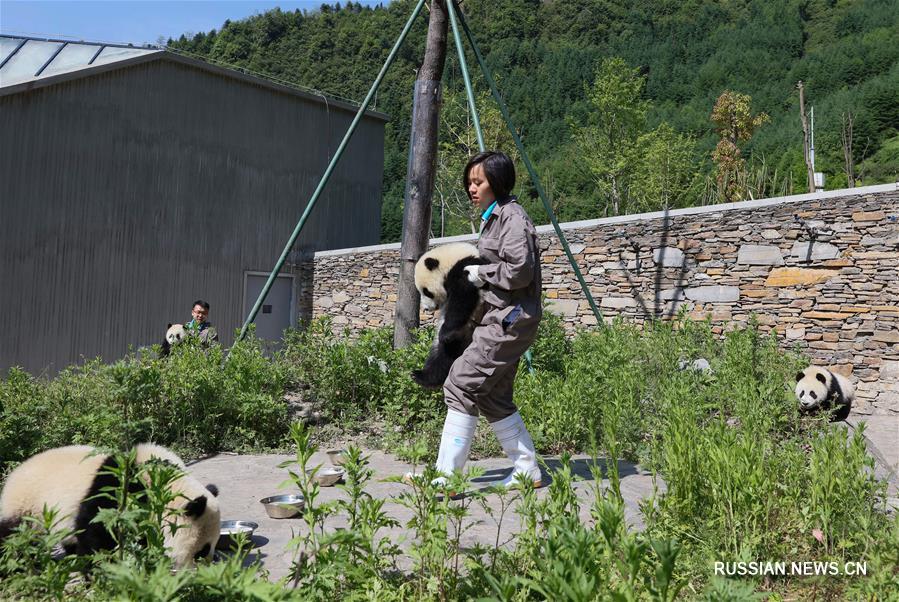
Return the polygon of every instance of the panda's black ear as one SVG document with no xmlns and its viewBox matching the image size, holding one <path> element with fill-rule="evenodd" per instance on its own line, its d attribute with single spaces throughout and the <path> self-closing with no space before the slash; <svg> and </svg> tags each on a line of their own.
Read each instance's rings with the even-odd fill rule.
<svg viewBox="0 0 899 602">
<path fill-rule="evenodd" d="M 185 514 L 189 517 L 198 517 L 202 515 L 206 508 L 207 503 L 207 499 L 205 495 L 201 495 L 189 501 L 185 507 Z"/>
<path fill-rule="evenodd" d="M 219 493 L 219 491 L 218 487 L 214 484 L 206 484 L 206 488 L 214 497 L 218 497 Z"/>
<path fill-rule="evenodd" d="M 827 384 L 827 380 L 825 377 L 822 373 L 817 373 L 815 378 L 823 384 Z"/>
<path fill-rule="evenodd" d="M 795 376 L 796 380 L 797 383 L 804 378 L 804 372 L 800 371 L 801 372 L 797 372 L 796 377 Z"/>
<path fill-rule="evenodd" d="M 436 269 L 439 265 L 439 261 L 434 258 L 430 257 L 425 259 L 425 266 L 426 266 L 428 270 L 432 270 Z"/>
<path fill-rule="evenodd" d="M 167 330 L 172 327 L 173 324 L 171 323 L 169 323 L 166 328 Z"/>
</svg>

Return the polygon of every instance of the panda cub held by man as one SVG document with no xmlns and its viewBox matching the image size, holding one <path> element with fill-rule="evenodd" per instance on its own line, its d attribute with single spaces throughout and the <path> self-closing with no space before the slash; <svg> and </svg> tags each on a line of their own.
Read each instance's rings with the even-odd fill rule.
<svg viewBox="0 0 899 602">
<path fill-rule="evenodd" d="M 166 334 L 161 346 L 162 347 L 160 357 L 165 357 L 169 355 L 172 347 L 183 341 L 188 335 L 187 331 L 183 324 L 169 324 L 167 328 Z"/>
<path fill-rule="evenodd" d="M 845 377 L 819 366 L 810 366 L 796 374 L 796 382 L 795 393 L 800 405 L 800 409 L 805 412 L 811 412 L 819 410 L 827 411 L 834 410 L 832 419 L 837 421 L 844 420 L 848 417 L 855 394 L 855 389 L 851 382 Z"/>
<path fill-rule="evenodd" d="M 421 257 L 415 267 L 415 284 L 425 308 L 440 311 L 436 336 L 423 367 L 412 372 L 413 380 L 423 387 L 436 389 L 442 386 L 453 363 L 471 342 L 473 331 L 483 316 L 484 310 L 481 291 L 468 280 L 464 267 L 488 263 L 479 256 L 476 246 L 466 243 L 450 243 L 430 250 Z"/>
<path fill-rule="evenodd" d="M 64 552 L 84 555 L 115 548 L 115 541 L 103 525 L 92 521 L 103 508 L 115 508 L 115 501 L 100 493 L 106 488 L 121 486 L 120 480 L 109 470 L 118 467 L 115 456 L 99 453 L 91 446 L 76 445 L 52 449 L 33 456 L 10 473 L 0 494 L 0 541 L 19 525 L 25 516 L 40 517 L 44 507 L 58 509 L 59 528 L 76 532 L 73 536 L 63 541 Z M 177 526 L 173 535 L 167 524 L 164 535 L 166 548 L 176 568 L 190 567 L 200 558 L 212 559 L 220 532 L 220 509 L 216 498 L 218 491 L 214 485 L 205 486 L 187 473 L 183 461 L 169 449 L 146 442 L 135 447 L 136 462 L 141 465 L 155 458 L 179 468 L 180 474 L 170 485 L 174 498 L 169 507 L 172 513 L 167 520 Z M 142 481 L 129 485 L 129 491 L 136 493 L 146 486 Z"/>
</svg>

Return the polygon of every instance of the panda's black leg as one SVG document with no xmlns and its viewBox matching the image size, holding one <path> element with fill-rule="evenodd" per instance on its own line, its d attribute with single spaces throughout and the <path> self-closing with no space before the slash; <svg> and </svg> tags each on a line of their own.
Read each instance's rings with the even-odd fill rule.
<svg viewBox="0 0 899 602">
<path fill-rule="evenodd" d="M 437 389 L 441 387 L 445 381 L 455 358 L 451 358 L 444 353 L 436 350 L 432 350 L 427 359 L 422 369 L 413 371 L 412 376 L 413 380 L 422 387 L 430 389 Z"/>
<path fill-rule="evenodd" d="M 21 523 L 21 519 L 17 518 L 0 518 L 0 542 L 1 542 L 11 535 L 18 527 Z"/>
<path fill-rule="evenodd" d="M 457 333 L 451 333 L 446 339 L 440 338 L 437 345 L 431 349 L 422 369 L 413 371 L 412 376 L 416 383 L 425 388 L 436 389 L 442 387 L 454 362 L 462 353 L 470 342 L 470 337 L 461 336 Z"/>
<path fill-rule="evenodd" d="M 851 409 L 851 402 L 843 399 L 838 399 L 833 406 L 833 412 L 831 416 L 831 421 L 845 421 L 849 416 Z"/>
<path fill-rule="evenodd" d="M 102 463 L 75 517 L 76 540 L 74 544 L 75 552 L 80 555 L 92 554 L 100 550 L 112 550 L 115 546 L 115 541 L 104 525 L 91 522 L 102 508 L 115 508 L 115 502 L 106 492 L 119 487 L 119 479 L 109 471 L 117 467 L 117 463 L 114 457 L 109 456 Z"/>
</svg>

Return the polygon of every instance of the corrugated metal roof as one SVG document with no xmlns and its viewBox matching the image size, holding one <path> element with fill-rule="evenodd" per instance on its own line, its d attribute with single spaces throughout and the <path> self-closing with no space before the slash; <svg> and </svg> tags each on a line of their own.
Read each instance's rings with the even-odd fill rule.
<svg viewBox="0 0 899 602">
<path fill-rule="evenodd" d="M 5 87 L 53 76 L 77 71 L 95 66 L 108 64 L 139 56 L 165 52 L 156 48 L 145 48 L 123 45 L 26 38 L 0 35 L 0 87 Z"/>
<path fill-rule="evenodd" d="M 85 76 L 154 60 L 168 60 L 296 96 L 354 113 L 358 110 L 359 103 L 314 90 L 296 83 L 273 78 L 229 65 L 214 64 L 202 58 L 173 52 L 159 47 L 137 47 L 128 45 L 20 37 L 0 34 L 0 97 L 17 93 Z M 371 118 L 387 121 L 390 116 L 370 108 L 364 113 Z"/>
</svg>

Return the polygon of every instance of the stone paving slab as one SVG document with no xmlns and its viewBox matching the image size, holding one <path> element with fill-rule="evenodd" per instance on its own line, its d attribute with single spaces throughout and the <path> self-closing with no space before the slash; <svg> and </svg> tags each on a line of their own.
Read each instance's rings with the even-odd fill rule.
<svg viewBox="0 0 899 602">
<path fill-rule="evenodd" d="M 857 428 L 861 423 L 865 423 L 864 435 L 866 439 L 868 451 L 875 458 L 875 475 L 879 478 L 887 480 L 888 484 L 887 496 L 889 504 L 895 508 L 899 508 L 899 415 L 891 414 L 877 414 L 875 415 L 850 415 L 846 420 L 852 428 Z"/>
<path fill-rule="evenodd" d="M 278 485 L 289 477 L 285 469 L 277 467 L 281 462 L 295 458 L 288 455 L 243 455 L 222 454 L 193 463 L 189 471 L 203 483 L 215 483 L 220 489 L 219 499 L 223 520 L 247 520 L 260 524 L 253 538 L 257 547 L 249 561 L 259 558 L 274 580 L 288 574 L 294 553 L 286 548 L 289 541 L 305 527 L 302 519 L 269 519 L 259 500 L 267 496 L 292 492 L 292 488 L 278 489 Z M 377 451 L 366 451 L 370 456 L 370 465 L 375 473 L 367 488 L 368 493 L 377 498 L 387 499 L 383 510 L 400 523 L 401 527 L 383 532 L 406 549 L 411 535 L 404 526 L 413 516 L 411 511 L 394 500 L 408 486 L 382 481 L 389 476 L 401 476 L 413 467 L 388 453 Z M 638 502 L 653 494 L 652 475 L 633 464 L 621 461 L 619 465 L 621 491 L 625 501 L 625 517 L 629 525 L 639 529 L 644 525 Z M 461 546 L 469 547 L 476 543 L 493 546 L 497 537 L 497 522 L 480 506 L 475 503 L 470 506 L 469 528 L 461 537 Z M 572 472 L 584 480 L 575 484 L 575 490 L 581 502 L 580 518 L 586 523 L 590 521 L 593 478 L 589 467 L 591 457 L 577 454 L 571 458 Z M 484 482 L 504 477 L 512 470 L 509 461 L 503 458 L 492 458 L 472 462 L 486 471 L 477 481 Z M 500 544 L 507 544 L 520 529 L 519 516 L 513 512 L 507 512 L 499 534 Z M 322 488 L 318 503 L 346 498 L 344 492 L 336 487 Z M 311 465 L 330 465 L 324 452 L 317 452 L 313 457 Z M 345 517 L 337 515 L 326 524 L 330 529 L 346 525 Z M 545 460 L 552 471 L 560 466 L 559 459 L 551 457 Z M 491 507 L 499 507 L 499 495 L 491 494 L 488 499 L 497 498 Z M 546 487 L 538 491 L 538 497 L 544 497 L 548 491 Z M 664 491 L 664 483 L 658 482 L 659 492 Z M 608 487 L 608 480 L 603 480 L 603 486 Z"/>
<path fill-rule="evenodd" d="M 289 455 L 245 455 L 222 454 L 193 463 L 190 472 L 204 483 L 214 483 L 219 486 L 223 520 L 248 520 L 260 524 L 253 539 L 257 547 L 249 560 L 259 559 L 275 580 L 288 574 L 294 553 L 286 548 L 291 538 L 303 529 L 302 519 L 270 519 L 259 502 L 262 497 L 293 491 L 288 488 L 278 490 L 278 485 L 289 477 L 285 469 L 276 467 L 283 461 L 295 458 Z M 867 424 L 865 432 L 870 453 L 875 459 L 875 475 L 888 481 L 888 506 L 899 507 L 899 417 L 890 414 L 867 416 L 850 416 L 847 422 L 855 429 L 861 421 Z M 373 497 L 387 499 L 383 510 L 400 522 L 402 527 L 384 532 L 406 549 L 411 535 L 405 528 L 413 513 L 393 499 L 407 488 L 403 484 L 382 482 L 387 476 L 400 476 L 413 467 L 385 452 L 365 450 L 375 475 L 366 489 Z M 639 503 L 653 494 L 654 486 L 652 476 L 638 466 L 622 461 L 619 465 L 622 492 L 625 502 L 625 518 L 632 527 L 639 529 L 644 525 Z M 476 543 L 493 546 L 497 536 L 497 523 L 477 504 L 471 504 L 470 528 L 462 537 L 463 548 Z M 585 523 L 590 521 L 593 479 L 590 469 L 591 456 L 577 455 L 571 457 L 572 472 L 583 480 L 575 484 L 575 490 L 581 502 L 581 518 Z M 471 463 L 484 469 L 485 475 L 477 481 L 488 481 L 506 476 L 511 468 L 506 458 L 488 458 Z M 520 529 L 519 516 L 510 511 L 504 519 L 499 540 L 507 545 Z M 346 498 L 338 487 L 321 488 L 320 503 Z M 313 455 L 312 464 L 330 465 L 324 451 Z M 337 515 L 326 524 L 332 529 L 346 525 L 344 517 Z M 557 457 L 545 458 L 551 470 L 557 470 L 561 463 Z M 665 484 L 658 479 L 658 493 L 665 492 Z M 546 496 L 546 487 L 538 491 L 538 497 Z M 492 495 L 487 498 L 497 500 L 493 507 L 498 507 L 498 496 Z M 609 482 L 604 479 L 602 486 L 607 487 Z"/>
</svg>

